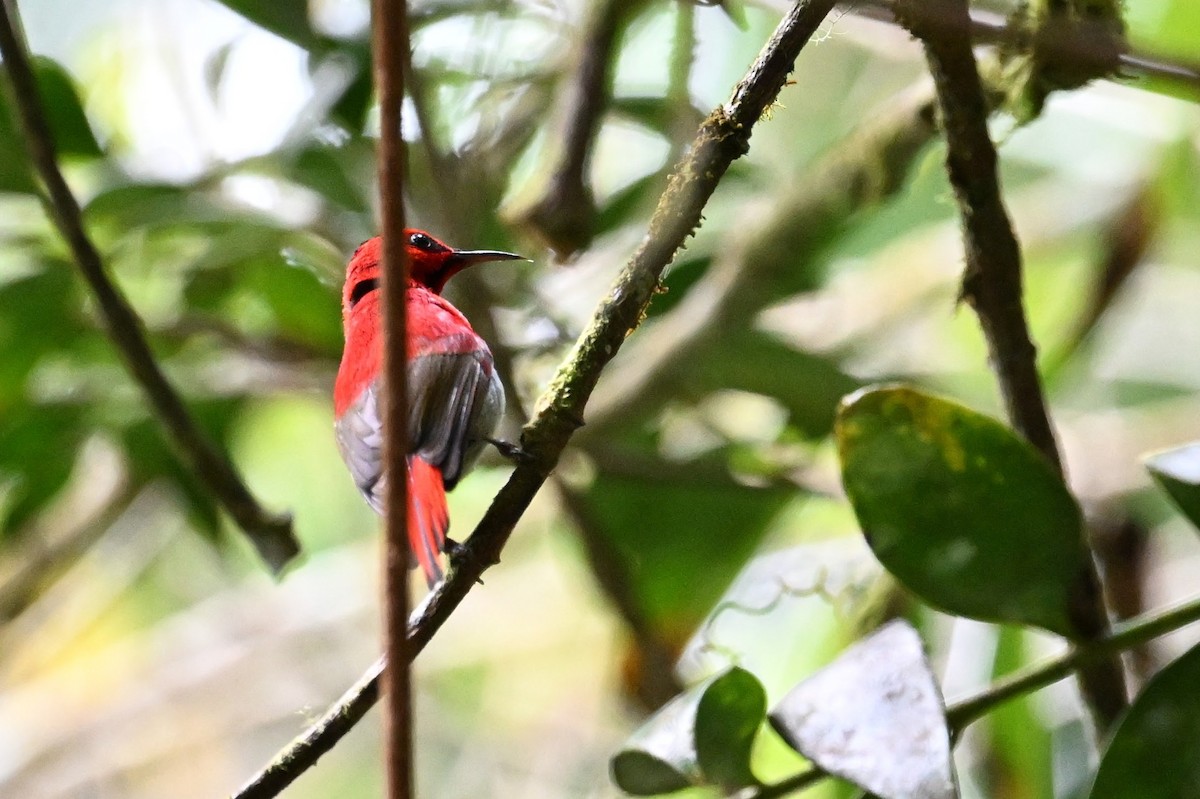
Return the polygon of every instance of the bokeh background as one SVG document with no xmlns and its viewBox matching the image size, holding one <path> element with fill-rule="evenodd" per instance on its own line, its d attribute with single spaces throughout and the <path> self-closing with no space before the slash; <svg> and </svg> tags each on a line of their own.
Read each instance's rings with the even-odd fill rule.
<svg viewBox="0 0 1200 799">
<path fill-rule="evenodd" d="M 362 674 L 378 653 L 378 521 L 359 497 L 333 446 L 330 392 L 341 345 L 338 297 L 344 259 L 374 231 L 374 140 L 380 124 L 370 91 L 367 0 L 26 0 L 18 3 L 66 170 L 111 273 L 141 314 L 164 368 L 267 506 L 291 512 L 307 555 L 277 583 L 176 460 L 107 341 L 64 247 L 39 206 L 14 123 L 0 114 L 0 791 L 11 797 L 213 797 L 230 793 Z M 641 327 L 601 382 L 585 427 L 494 567 L 416 663 L 419 787 L 424 796 L 614 797 L 606 762 L 646 713 L 684 685 L 734 661 L 756 672 L 774 700 L 882 617 L 903 612 L 920 621 L 950 699 L 1054 646 L 1038 634 L 946 618 L 920 608 L 881 577 L 840 494 L 829 431 L 838 398 L 869 381 L 909 380 L 998 415 L 997 397 L 973 314 L 955 306 L 962 260 L 954 202 L 940 167 L 943 151 L 915 111 L 927 97 L 920 49 L 901 29 L 844 11 L 829 20 L 713 200 Z M 409 219 L 458 247 L 512 249 L 533 258 L 465 273 L 448 292 L 496 348 L 510 384 L 510 439 L 614 275 L 641 239 L 668 170 L 707 111 L 724 101 L 775 25 L 783 3 L 430 0 L 412 3 L 414 77 L 404 125 L 410 145 Z M 1022 126 L 1002 110 L 994 118 L 1008 202 L 1027 256 L 1027 302 L 1072 483 L 1092 520 L 1119 614 L 1131 615 L 1189 592 L 1200 561 L 1195 535 L 1149 484 L 1139 461 L 1144 451 L 1200 437 L 1200 90 L 1195 81 L 1128 74 L 1052 95 L 1040 117 Z M 957 753 L 965 797 L 1069 797 L 1085 779 L 1085 733 L 1072 685 L 1065 684 L 1012 704 L 975 726 Z M 381 794 L 379 715 L 373 712 L 286 797 L 367 797 Z M 1128 0 L 1131 46 L 1158 59 L 1200 64 L 1200 6 L 1192 0 Z M 509 470 L 492 453 L 451 496 L 452 535 L 466 536 Z M 756 755 L 763 778 L 794 773 L 799 759 L 766 732 Z M 1144 680 L 1181 641 L 1171 638 L 1130 657 L 1131 673 Z M 579 63 L 589 55 L 608 67 L 612 92 L 579 89 Z M 571 168 L 571 127 L 589 113 L 596 118 L 582 170 Z M 849 796 L 849 787 L 827 782 L 813 796 Z"/>
</svg>

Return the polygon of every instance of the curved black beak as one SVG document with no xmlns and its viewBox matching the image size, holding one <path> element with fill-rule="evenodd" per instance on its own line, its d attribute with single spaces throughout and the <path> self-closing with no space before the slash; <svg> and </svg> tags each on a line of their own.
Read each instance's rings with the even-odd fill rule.
<svg viewBox="0 0 1200 799">
<path fill-rule="evenodd" d="M 462 268 L 478 263 L 507 260 L 530 260 L 519 255 L 507 252 L 486 250 L 454 250 L 447 260 L 455 267 Z"/>
</svg>

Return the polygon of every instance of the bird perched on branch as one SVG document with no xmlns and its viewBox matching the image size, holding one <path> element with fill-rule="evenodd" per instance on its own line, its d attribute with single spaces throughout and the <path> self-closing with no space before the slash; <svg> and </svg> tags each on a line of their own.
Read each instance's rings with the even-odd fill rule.
<svg viewBox="0 0 1200 799">
<path fill-rule="evenodd" d="M 521 259 L 517 254 L 486 250 L 454 250 L 421 230 L 405 230 L 405 246 L 411 267 L 407 291 L 408 469 L 408 536 L 411 555 L 431 586 L 443 575 L 438 556 L 444 549 L 449 522 L 446 497 L 477 456 L 503 414 L 504 394 L 489 348 L 460 311 L 440 295 L 448 280 L 462 269 L 481 262 Z M 367 240 L 355 251 L 347 267 L 342 303 L 345 345 L 334 388 L 335 433 L 340 452 L 361 492 L 374 510 L 383 513 L 384 484 L 382 395 L 383 349 L 381 278 L 381 238 Z"/>
</svg>

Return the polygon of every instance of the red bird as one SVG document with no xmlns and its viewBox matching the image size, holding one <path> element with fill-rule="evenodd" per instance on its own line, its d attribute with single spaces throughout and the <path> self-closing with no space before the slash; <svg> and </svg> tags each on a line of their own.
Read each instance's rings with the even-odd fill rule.
<svg viewBox="0 0 1200 799">
<path fill-rule="evenodd" d="M 421 230 L 405 230 L 405 245 L 411 266 L 407 290 L 407 344 L 409 421 L 408 490 L 408 533 L 410 552 L 431 586 L 442 576 L 438 555 L 444 548 L 449 522 L 445 491 L 452 489 L 477 456 L 503 414 L 504 394 L 489 348 L 460 311 L 440 295 L 447 281 L 462 269 L 481 262 L 522 258 L 507 252 L 454 250 Z M 381 240 L 376 236 L 358 247 L 348 264 L 343 294 L 344 351 L 334 388 L 335 433 L 340 452 L 361 492 L 374 510 L 381 513 L 386 476 L 383 472 L 383 424 L 380 405 L 383 357 L 382 311 L 380 291 Z"/>
</svg>

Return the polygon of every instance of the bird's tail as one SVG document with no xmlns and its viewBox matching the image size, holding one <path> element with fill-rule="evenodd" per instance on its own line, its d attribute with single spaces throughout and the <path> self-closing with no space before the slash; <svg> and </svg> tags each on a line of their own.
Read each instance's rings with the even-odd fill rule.
<svg viewBox="0 0 1200 799">
<path fill-rule="evenodd" d="M 442 573 L 439 555 L 443 550 L 449 523 L 446 495 L 441 471 L 417 455 L 408 459 L 409 497 L 407 522 L 410 552 L 421 568 L 431 588 L 441 577 Z"/>
</svg>

